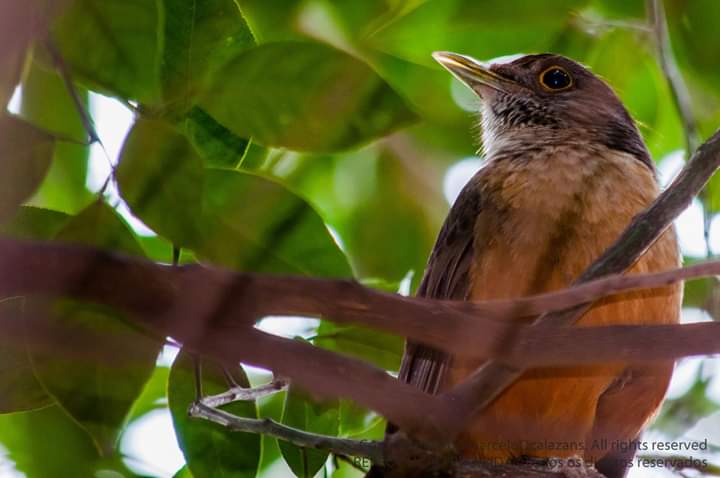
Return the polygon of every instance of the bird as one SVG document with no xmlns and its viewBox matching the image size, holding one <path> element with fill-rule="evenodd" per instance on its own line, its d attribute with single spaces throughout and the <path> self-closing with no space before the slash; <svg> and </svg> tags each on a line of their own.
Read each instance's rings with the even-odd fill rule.
<svg viewBox="0 0 720 478">
<path fill-rule="evenodd" d="M 591 70 L 567 57 L 549 53 L 525 55 L 509 61 L 486 64 L 471 57 L 451 52 L 434 52 L 433 58 L 479 97 L 483 166 L 466 184 L 452 206 L 436 240 L 416 295 L 424 298 L 465 301 L 511 299 L 566 288 L 614 242 L 637 214 L 649 206 L 660 192 L 656 169 L 636 124 L 613 89 Z M 669 385 L 674 361 L 531 368 L 468 423 L 454 445 L 461 457 L 507 463 L 527 457 L 546 459 L 579 457 L 609 478 L 625 477 L 636 450 L 641 447 L 640 434 L 657 413 Z M 578 327 L 630 324 L 637 325 L 673 324 L 679 321 L 683 286 L 676 284 L 647 290 L 624 293 L 600 300 L 576 322 Z M 408 341 L 398 378 L 432 395 L 446 391 L 459 384 L 482 365 L 484 361 Z M 650 273 L 678 267 L 681 257 L 675 231 L 670 227 L 626 273 Z M 377 466 L 367 476 L 385 476 Z"/>
</svg>

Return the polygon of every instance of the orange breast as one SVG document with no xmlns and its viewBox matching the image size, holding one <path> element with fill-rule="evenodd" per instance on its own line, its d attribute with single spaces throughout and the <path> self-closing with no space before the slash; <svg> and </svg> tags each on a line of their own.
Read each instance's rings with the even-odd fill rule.
<svg viewBox="0 0 720 478">
<path fill-rule="evenodd" d="M 614 241 L 635 215 L 650 203 L 658 193 L 654 178 L 648 169 L 631 157 L 608 157 L 598 170 L 586 172 L 585 179 L 571 182 L 564 178 L 530 176 L 538 171 L 499 170 L 493 176 L 498 183 L 489 187 L 507 207 L 507 218 L 491 240 L 479 237 L 472 277 L 471 300 L 510 298 L 566 287 Z M 514 456 L 581 456 L 588 460 L 596 460 L 605 454 L 605 449 L 592 449 L 591 442 L 597 437 L 593 431 L 603 427 L 597 411 L 600 398 L 629 365 L 621 363 L 592 366 L 532 369 L 528 371 L 476 418 L 456 446 L 469 457 L 504 461 Z M 579 322 L 579 326 L 674 323 L 678 321 L 681 298 L 681 286 L 672 286 L 616 296 L 599 302 Z M 614 417 L 622 429 L 614 428 L 612 439 L 633 439 L 660 405 L 673 367 L 659 363 L 642 390 L 642 397 L 634 401 L 626 416 Z M 627 273 L 658 271 L 677 267 L 679 259 L 674 231 L 669 230 Z M 456 356 L 444 388 L 459 383 L 481 364 L 476 361 Z"/>
</svg>

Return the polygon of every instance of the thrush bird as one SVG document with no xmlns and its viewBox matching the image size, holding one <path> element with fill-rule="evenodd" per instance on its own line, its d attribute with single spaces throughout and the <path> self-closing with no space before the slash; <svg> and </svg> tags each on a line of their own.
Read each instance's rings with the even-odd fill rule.
<svg viewBox="0 0 720 478">
<path fill-rule="evenodd" d="M 568 287 L 621 233 L 635 215 L 648 206 L 660 192 L 653 163 L 634 122 L 613 90 L 585 67 L 565 57 L 551 54 L 527 55 L 508 63 L 485 65 L 469 57 L 447 52 L 436 52 L 434 58 L 480 97 L 484 166 L 465 186 L 451 209 L 437 239 L 417 295 L 428 298 L 476 301 L 515 298 Z M 601 472 L 612 478 L 625 476 L 626 463 L 619 458 L 632 459 L 633 442 L 661 405 L 672 372 L 673 362 L 609 363 L 601 365 L 530 369 L 472 421 L 454 446 L 466 457 L 507 462 L 519 457 L 580 457 L 595 464 Z M 666 287 L 622 294 L 600 301 L 577 322 L 580 327 L 619 324 L 666 324 L 678 322 L 682 291 L 680 284 Z M 460 383 L 482 364 L 475 359 L 452 355 L 413 342 L 407 344 L 399 378 L 429 393 L 438 393 Z M 677 267 L 680 259 L 675 232 L 669 229 L 627 273 L 647 273 Z"/>
</svg>

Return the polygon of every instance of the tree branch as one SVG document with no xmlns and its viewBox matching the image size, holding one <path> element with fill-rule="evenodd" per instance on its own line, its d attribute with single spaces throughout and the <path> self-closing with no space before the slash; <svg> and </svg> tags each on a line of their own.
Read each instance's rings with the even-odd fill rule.
<svg viewBox="0 0 720 478">
<path fill-rule="evenodd" d="M 671 95 L 682 121 L 686 145 L 688 153 L 694 152 L 701 145 L 701 139 L 696 121 L 692 111 L 692 103 L 689 91 L 678 66 L 672 51 L 667 21 L 662 0 L 647 0 L 647 9 L 649 18 L 651 22 L 655 48 L 657 52 L 658 61 L 670 87 Z"/>
<path fill-rule="evenodd" d="M 202 397 L 199 401 L 204 405 L 215 408 L 237 401 L 253 401 L 259 398 L 277 393 L 286 390 L 288 385 L 287 381 L 283 379 L 276 379 L 271 382 L 260 386 L 251 388 L 239 387 L 234 387 L 225 392 L 219 394 Z"/>
<path fill-rule="evenodd" d="M 720 164 L 720 130 L 696 151 L 676 179 L 653 203 L 648 209 L 636 216 L 623 233 L 574 283 L 579 285 L 607 275 L 622 273 L 636 262 L 689 204 L 693 198 L 703 187 Z M 495 360 L 490 360 L 464 382 L 442 395 L 456 407 L 456 417 L 444 430 L 446 434 L 438 438 L 452 442 L 474 415 L 486 407 L 522 374 L 524 368 L 504 364 Z M 540 329 L 573 325 L 591 307 L 592 301 L 562 311 L 545 314 L 536 319 L 532 326 Z M 514 340 L 512 335 L 497 348 L 508 348 Z"/>
<path fill-rule="evenodd" d="M 654 274 L 606 277 L 564 290 L 511 300 L 493 300 L 479 303 L 439 301 L 398 296 L 370 289 L 353 282 L 300 277 L 286 277 L 240 274 L 195 265 L 170 267 L 90 249 L 64 245 L 0 240 L 0 297 L 29 294 L 68 296 L 105 304 L 142 318 L 143 323 L 159 330 L 171 330 L 176 338 L 192 336 L 203 333 L 221 301 L 225 304 L 221 314 L 225 322 L 251 326 L 256 320 L 269 315 L 293 315 L 329 318 L 336 322 L 369 326 L 458 353 L 485 357 L 498 341 L 512 332 L 522 336 L 522 326 L 507 320 L 575 306 L 613 294 L 637 289 L 664 286 L 680 280 L 720 274 L 720 262 L 709 262 Z M 143 290 L 131 286 L 142 280 Z M 543 333 L 533 328 L 531 333 Z"/>
<path fill-rule="evenodd" d="M 504 361 L 519 368 L 541 364 L 566 365 L 572 363 L 652 357 L 663 358 L 720 351 L 720 329 L 715 324 L 657 327 L 623 326 L 586 329 L 544 328 L 515 324 L 511 321 L 481 319 L 479 313 L 523 313 L 530 308 L 552 308 L 553 304 L 580 303 L 623 288 L 663 285 L 675 280 L 718 272 L 719 263 L 698 264 L 685 269 L 651 275 L 615 276 L 565 291 L 514 301 L 494 301 L 485 303 L 443 302 L 402 297 L 367 289 L 353 282 L 295 277 L 277 277 L 236 273 L 198 266 L 171 267 L 78 246 L 0 240 L 0 297 L 27 295 L 64 296 L 104 304 L 130 314 L 135 322 L 163 337 L 172 336 L 194 351 L 232 363 L 243 362 L 268 368 L 291 378 L 318 395 L 350 398 L 382 414 L 408 431 L 431 436 L 446 424 L 449 416 L 457 407 L 396 380 L 383 371 L 362 362 L 302 343 L 270 335 L 252 328 L 255 319 L 280 312 L 294 315 L 329 316 L 340 322 L 361 324 L 399 333 L 421 341 Z M 30 329 L 32 336 L 24 335 L 18 321 L 8 320 L 3 326 L 3 333 L 41 344 L 44 340 L 83 344 L 93 343 L 63 329 L 57 324 L 34 322 Z M 68 346 L 66 350 L 96 359 L 108 355 L 107 351 Z M 497 345 L 511 331 L 518 341 L 505 348 Z"/>
<path fill-rule="evenodd" d="M 261 419 L 254 419 L 239 417 L 219 409 L 214 408 L 202 402 L 197 402 L 191 405 L 188 412 L 191 417 L 200 418 L 213 422 L 234 431 L 246 432 L 262 434 L 286 441 L 300 447 L 318 449 L 349 456 L 369 458 L 373 463 L 383 464 L 383 449 L 382 442 L 366 440 L 355 440 L 316 434 L 289 427 L 267 418 Z"/>
</svg>

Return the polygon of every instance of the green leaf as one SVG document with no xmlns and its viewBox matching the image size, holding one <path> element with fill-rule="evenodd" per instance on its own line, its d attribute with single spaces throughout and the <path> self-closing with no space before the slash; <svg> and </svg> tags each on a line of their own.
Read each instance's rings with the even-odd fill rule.
<svg viewBox="0 0 720 478">
<path fill-rule="evenodd" d="M 398 371 L 403 352 L 404 344 L 403 338 L 375 330 L 358 326 L 347 326 L 337 325 L 323 320 L 318 328 L 317 335 L 313 340 L 314 344 L 320 347 L 366 361 L 386 370 Z"/>
<path fill-rule="evenodd" d="M 221 123 L 241 137 L 252 137 L 261 144 L 308 151 L 333 151 L 346 149 L 385 135 L 414 121 L 417 117 L 408 108 L 403 99 L 366 64 L 345 53 L 322 44 L 306 42 L 279 42 L 259 46 L 246 51 L 229 62 L 216 76 L 216 80 L 200 101 L 204 109 Z"/>
<path fill-rule="evenodd" d="M 189 247 L 201 243 L 204 235 L 202 220 L 202 201 L 204 177 L 203 162 L 192 146 L 182 134 L 168 124 L 162 121 L 141 119 L 136 122 L 126 138 L 120 156 L 120 162 L 116 175 L 121 194 L 136 215 L 155 231 L 180 247 Z"/>
<path fill-rule="evenodd" d="M 306 431 L 329 436 L 337 436 L 339 431 L 339 400 L 331 400 L 320 402 L 314 401 L 305 393 L 291 385 L 286 396 L 282 423 L 288 426 Z M 303 449 L 286 442 L 278 441 L 283 457 L 297 477 L 304 478 L 312 478 L 323 466 L 329 456 L 329 452 L 312 449 Z"/>
<path fill-rule="evenodd" d="M 52 137 L 14 116 L 0 116 L 0 222 L 10 217 L 20 204 L 30 197 L 43 180 L 51 162 L 54 145 L 54 141 Z"/>
<path fill-rule="evenodd" d="M 57 141 L 52 162 L 44 180 L 29 202 L 34 205 L 75 214 L 91 203 L 93 197 L 86 185 L 90 145 L 86 143 L 89 137 L 76 106 L 71 97 L 62 78 L 57 74 L 40 66 L 39 62 L 34 61 L 23 78 L 20 111 L 20 115 L 30 123 L 61 138 L 74 141 Z M 85 89 L 75 87 L 82 108 L 88 109 L 88 95 Z"/>
<path fill-rule="evenodd" d="M 350 400 L 340 400 L 340 424 L 339 435 L 346 437 L 356 437 L 364 439 L 373 439 L 382 440 L 384 435 L 384 428 L 381 428 L 380 434 L 373 434 L 379 423 L 384 421 L 383 417 L 365 408 Z"/>
<path fill-rule="evenodd" d="M 298 15 L 304 2 L 300 0 L 239 0 L 240 7 L 250 26 L 253 33 L 259 42 L 263 43 L 271 41 L 301 39 L 303 35 L 297 31 Z"/>
<path fill-rule="evenodd" d="M 53 401 L 35 377 L 22 337 L 13 333 L 9 334 L 6 333 L 0 335 L 0 414 L 32 410 L 53 404 Z M 0 302 L 0 330 L 20 330 L 24 304 L 23 298 L 2 298 Z"/>
<path fill-rule="evenodd" d="M 88 141 L 88 135 L 77 108 L 62 78 L 55 72 L 44 68 L 36 62 L 32 62 L 23 79 L 20 116 L 31 124 L 50 133 L 80 142 Z M 84 108 L 88 107 L 86 90 L 75 87 Z"/>
<path fill-rule="evenodd" d="M 259 412 L 259 416 L 281 422 L 284 406 L 286 392 L 285 391 L 259 398 L 257 401 Z M 277 464 L 282 458 L 281 453 L 277 439 L 263 434 L 262 439 L 262 457 L 259 475 L 262 476 L 266 469 Z"/>
<path fill-rule="evenodd" d="M 71 470 L 73 476 L 93 477 L 96 463 L 99 458 L 97 450 L 88 435 L 57 406 L 51 406 L 36 411 L 4 415 L 0 416 L 0 442 L 8 451 L 8 458 L 14 462 L 17 469 L 23 472 L 30 478 L 56 478 Z"/>
<path fill-rule="evenodd" d="M 22 206 L 8 222 L 0 225 L 0 235 L 17 239 L 40 240 L 48 240 L 56 236 L 70 219 L 70 216 L 64 213 L 52 210 L 26 206 Z"/>
<path fill-rule="evenodd" d="M 208 81 L 217 70 L 232 57 L 244 50 L 255 45 L 254 39 L 236 3 L 232 0 L 163 0 L 164 8 L 164 30 L 165 36 L 163 58 L 161 73 L 164 101 L 171 104 L 171 109 L 187 110 L 191 106 L 193 97 L 203 90 Z"/>
<path fill-rule="evenodd" d="M 348 277 L 353 275 L 345 257 L 335 243 L 320 217 L 308 203 L 276 182 L 257 175 L 231 170 L 203 168 L 203 162 L 185 137 L 165 122 L 140 119 L 133 128 L 124 145 L 117 174 L 121 192 L 135 214 L 147 224 L 174 244 L 191 249 L 201 257 L 215 263 L 248 271 L 308 274 L 330 277 Z"/>
<path fill-rule="evenodd" d="M 16 2 L 3 2 L 0 6 L 0 109 L 4 110 L 11 97 L 20 78 L 28 46 L 34 33 L 33 29 L 27 27 L 34 23 L 36 13 L 34 2 Z"/>
<path fill-rule="evenodd" d="M 6 413 L 30 410 L 51 405 L 53 401 L 35 376 L 24 342 L 14 335 L 0 334 L 0 407 L 0 413 Z M 10 221 L 0 225 L 0 236 L 32 240 L 46 240 L 55 236 L 69 219 L 69 216 L 59 212 L 29 207 L 21 207 Z M 7 330 L 11 327 L 18 331 L 19 322 L 22 318 L 26 299 L 18 298 L 0 298 L 0 330 Z"/>
<path fill-rule="evenodd" d="M 239 432 L 234 432 L 204 420 L 189 418 L 187 409 L 195 399 L 195 390 L 193 360 L 190 354 L 181 350 L 171 369 L 168 385 L 168 398 L 178 443 L 184 454 L 188 467 L 194 476 L 206 478 L 234 478 L 255 477 L 260 460 L 261 450 L 261 435 Z M 221 368 L 214 363 L 202 361 L 202 390 L 205 395 L 221 393 L 228 388 Z M 235 402 L 222 408 L 227 411 L 241 417 L 257 418 L 257 410 L 254 402 Z M 240 386 L 250 386 L 247 377 L 241 367 L 233 376 Z"/>
<path fill-rule="evenodd" d="M 144 256 L 143 249 L 136 239 L 131 229 L 115 211 L 103 202 L 97 201 L 71 220 L 60 232 L 56 237 L 56 240 L 66 242 L 88 245 L 136 256 Z"/>
<path fill-rule="evenodd" d="M 189 138 L 208 166 L 213 166 L 233 168 L 238 166 L 242 161 L 250 145 L 250 140 L 239 137 L 220 124 L 212 117 L 200 108 L 194 107 L 189 113 L 185 122 L 185 127 Z"/>
<path fill-rule="evenodd" d="M 160 96 L 159 59 L 161 38 L 158 34 L 159 14 L 156 0 L 74 0 L 57 19 L 52 29 L 53 37 L 63 59 L 71 69 L 74 78 L 84 82 L 91 88 L 124 98 L 137 100 L 143 103 L 156 103 Z"/>
<path fill-rule="evenodd" d="M 160 409 L 165 409 L 166 405 L 167 385 L 170 371 L 170 367 L 158 366 L 154 368 L 151 376 L 145 384 L 141 393 L 133 404 L 128 420 L 130 424 L 128 428 L 132 426 L 131 422 L 150 412 Z"/>
<path fill-rule="evenodd" d="M 62 407 L 71 416 L 90 434 L 103 455 L 110 456 L 120 430 L 133 403 L 139 395 L 155 367 L 155 361 L 161 345 L 159 341 L 138 331 L 136 327 L 126 322 L 121 314 L 107 307 L 70 300 L 44 301 L 32 299 L 32 314 L 27 314 L 33 330 L 40 330 L 45 324 L 71 333 L 72 340 L 61 337 L 37 347 L 31 347 L 30 352 L 35 372 L 44 387 Z M 126 224 L 104 203 L 96 203 L 68 222 L 58 235 L 56 240 L 95 246 L 142 256 L 142 250 Z M 33 322 L 34 318 L 43 318 L 47 321 Z"/>
<path fill-rule="evenodd" d="M 206 173 L 204 208 L 213 220 L 205 240 L 197 251 L 202 256 L 216 263 L 248 271 L 304 274 L 329 277 L 350 277 L 352 272 L 344 255 L 338 248 L 317 212 L 305 201 L 276 182 L 253 174 L 226 170 L 210 169 Z"/>
<path fill-rule="evenodd" d="M 188 466 L 186 465 L 176 472 L 173 476 L 173 478 L 193 478 L 193 476 Z"/>
</svg>

